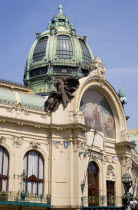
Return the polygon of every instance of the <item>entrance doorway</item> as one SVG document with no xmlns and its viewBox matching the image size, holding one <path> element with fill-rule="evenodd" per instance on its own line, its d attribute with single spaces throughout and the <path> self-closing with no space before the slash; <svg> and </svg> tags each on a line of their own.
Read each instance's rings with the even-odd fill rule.
<svg viewBox="0 0 138 210">
<path fill-rule="evenodd" d="M 89 206 L 99 206 L 99 169 L 96 163 L 92 161 L 91 161 L 88 166 L 88 200 Z"/>
<path fill-rule="evenodd" d="M 107 192 L 107 206 L 115 206 L 115 199 L 114 195 L 115 187 L 114 189 L 115 184 L 116 183 L 112 181 L 108 181 L 106 182 Z"/>
</svg>

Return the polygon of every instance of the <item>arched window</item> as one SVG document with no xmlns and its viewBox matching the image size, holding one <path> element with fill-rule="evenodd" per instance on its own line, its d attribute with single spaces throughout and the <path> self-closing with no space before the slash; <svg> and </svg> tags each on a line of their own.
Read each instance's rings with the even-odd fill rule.
<svg viewBox="0 0 138 210">
<path fill-rule="evenodd" d="M 70 59 L 73 55 L 73 50 L 72 46 L 71 39 L 69 36 L 65 35 L 60 35 L 58 36 L 57 37 L 57 56 L 61 59 Z"/>
<path fill-rule="evenodd" d="M 9 160 L 9 156 L 7 151 L 2 147 L 0 147 L 0 192 L 3 191 L 7 191 L 8 177 L 8 172 Z"/>
<path fill-rule="evenodd" d="M 91 161 L 88 166 L 88 196 L 89 206 L 98 206 L 99 204 L 99 170 L 97 164 L 95 162 Z"/>
<path fill-rule="evenodd" d="M 40 38 L 35 47 L 33 55 L 33 61 L 37 61 L 42 60 L 45 55 L 47 43 L 48 37 L 44 37 Z"/>
<path fill-rule="evenodd" d="M 27 191 L 30 194 L 43 194 L 43 181 L 44 161 L 42 156 L 39 152 L 32 150 L 30 151 L 29 151 L 25 154 L 23 162 L 23 170 L 25 170 L 26 179 L 25 177 L 24 179 L 23 186 L 23 190 Z"/>
<path fill-rule="evenodd" d="M 84 64 L 89 65 L 92 61 L 90 53 L 88 48 L 85 42 L 86 41 L 84 41 L 80 39 L 79 38 L 79 42 L 81 47 L 82 53 L 82 57 L 84 61 Z"/>
</svg>

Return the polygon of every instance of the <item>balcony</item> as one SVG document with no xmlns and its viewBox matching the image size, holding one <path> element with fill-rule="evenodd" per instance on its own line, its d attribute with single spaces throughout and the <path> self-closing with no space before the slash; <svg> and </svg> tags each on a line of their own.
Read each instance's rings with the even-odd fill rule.
<svg viewBox="0 0 138 210">
<path fill-rule="evenodd" d="M 19 192 L 17 193 L 13 192 L 9 191 L 11 192 L 0 192 L 0 207 L 1 205 L 4 206 L 22 206 L 31 207 L 35 207 L 50 208 L 51 206 L 51 196 L 49 195 L 31 195 L 27 193 L 23 192 Z"/>
<path fill-rule="evenodd" d="M 92 209 L 97 210 L 122 210 L 125 208 L 122 205 L 122 197 L 118 196 L 119 197 L 111 196 L 90 196 L 88 197 L 83 197 L 81 198 L 82 204 L 82 209 L 88 210 Z M 120 204 L 120 206 L 117 206 L 115 205 Z M 98 207 L 97 204 L 97 203 L 99 203 Z"/>
</svg>

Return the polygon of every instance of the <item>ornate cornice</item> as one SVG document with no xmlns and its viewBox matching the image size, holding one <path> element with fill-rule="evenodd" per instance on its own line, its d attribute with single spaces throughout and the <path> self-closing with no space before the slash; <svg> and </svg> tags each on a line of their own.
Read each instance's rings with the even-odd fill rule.
<svg viewBox="0 0 138 210">
<path fill-rule="evenodd" d="M 128 141 L 124 141 L 116 143 L 115 142 L 115 146 L 118 147 L 126 147 L 135 148 L 136 144 Z"/>
</svg>

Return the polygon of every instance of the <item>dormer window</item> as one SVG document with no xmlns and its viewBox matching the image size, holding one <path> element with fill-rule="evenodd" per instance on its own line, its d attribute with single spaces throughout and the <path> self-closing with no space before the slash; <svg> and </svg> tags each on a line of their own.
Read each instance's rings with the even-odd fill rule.
<svg viewBox="0 0 138 210">
<path fill-rule="evenodd" d="M 72 58 L 73 54 L 73 51 L 71 39 L 69 36 L 65 35 L 59 35 L 57 38 L 57 57 L 59 57 L 61 59 L 68 59 Z"/>
<path fill-rule="evenodd" d="M 92 61 L 90 53 L 88 48 L 85 42 L 86 41 L 84 41 L 80 39 L 79 38 L 80 47 L 81 45 L 82 57 L 84 61 L 84 64 L 89 65 Z"/>
<path fill-rule="evenodd" d="M 40 38 L 35 47 L 33 55 L 33 61 L 38 61 L 43 59 L 45 55 L 47 43 L 48 37 L 44 37 Z"/>
<path fill-rule="evenodd" d="M 60 23 L 61 22 L 65 22 L 65 20 L 63 19 L 58 19 Z"/>
</svg>

